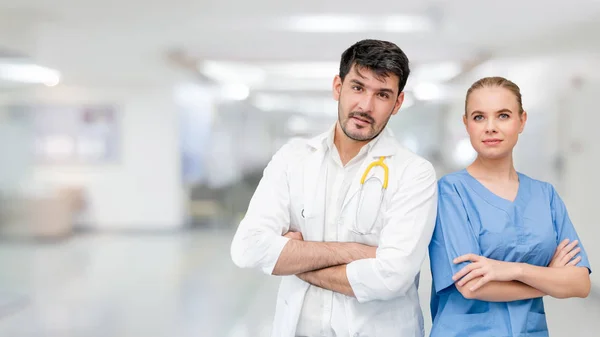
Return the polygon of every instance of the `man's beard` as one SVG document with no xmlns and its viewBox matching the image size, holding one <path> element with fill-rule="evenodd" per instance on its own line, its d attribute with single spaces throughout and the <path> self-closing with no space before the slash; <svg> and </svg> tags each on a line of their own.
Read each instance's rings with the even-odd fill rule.
<svg viewBox="0 0 600 337">
<path fill-rule="evenodd" d="M 338 103 L 338 121 L 342 130 L 347 137 L 353 140 L 358 141 L 369 141 L 375 138 L 380 134 L 387 124 L 391 115 L 388 118 L 379 130 L 375 129 L 375 121 L 370 115 L 363 112 L 353 112 L 349 113 L 344 123 L 342 123 L 341 116 L 341 111 Z M 371 123 L 363 128 L 369 128 L 372 130 L 366 135 L 354 135 L 350 133 L 347 129 L 347 124 L 352 122 L 352 117 L 358 117 L 365 120 Z"/>
</svg>

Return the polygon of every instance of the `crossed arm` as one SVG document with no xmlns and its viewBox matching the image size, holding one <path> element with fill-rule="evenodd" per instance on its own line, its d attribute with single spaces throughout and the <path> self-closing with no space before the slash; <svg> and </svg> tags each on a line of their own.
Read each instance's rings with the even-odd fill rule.
<svg viewBox="0 0 600 337">
<path fill-rule="evenodd" d="M 371 247 L 354 242 L 312 242 L 292 238 L 286 233 L 292 220 L 290 216 L 290 198 L 286 168 L 287 151 L 279 151 L 268 166 L 233 239 L 230 252 L 233 262 L 241 268 L 259 268 L 265 273 L 271 275 L 294 275 L 314 285 L 352 296 L 360 303 L 375 300 L 387 300 L 404 294 L 410 289 L 426 255 L 427 246 L 434 228 L 437 202 L 437 188 L 435 171 L 429 162 L 415 159 L 404 169 L 402 188 L 391 189 L 385 210 L 380 213 L 383 223 L 377 247 Z"/>
<path fill-rule="evenodd" d="M 274 269 L 278 274 L 294 274 L 301 279 L 316 286 L 354 297 L 361 303 L 374 300 L 388 300 L 405 294 L 414 284 L 414 277 L 418 274 L 427 251 L 427 246 L 434 228 L 437 202 L 437 187 L 434 169 L 429 162 L 418 161 L 406 168 L 402 187 L 390 192 L 391 197 L 385 210 L 380 213 L 383 223 L 376 247 L 355 243 L 327 242 L 307 242 L 300 240 L 289 240 L 283 248 Z"/>
<path fill-rule="evenodd" d="M 575 267 L 582 257 L 574 257 L 581 249 L 576 247 L 578 241 L 565 240 L 559 245 L 549 266 L 542 267 L 521 263 L 498 261 L 471 254 L 465 255 L 455 259 L 455 263 L 469 261 L 473 262 L 454 275 L 457 288 L 466 298 L 495 302 L 505 302 L 535 298 L 549 295 L 557 298 L 586 297 L 591 289 L 587 267 Z M 352 243 L 304 242 L 300 233 L 291 232 L 285 235 L 291 239 L 283 250 L 273 273 L 278 275 L 295 274 L 303 280 L 313 285 L 349 296 L 355 296 L 346 275 L 346 264 L 355 260 L 375 257 L 376 247 Z"/>
<path fill-rule="evenodd" d="M 587 297 L 590 291 L 590 281 L 588 268 L 575 266 L 580 262 L 581 257 L 574 257 L 581 250 L 577 247 L 577 241 L 570 242 L 565 239 L 558 247 L 549 266 L 541 267 L 528 264 L 498 261 L 472 254 L 468 254 L 455 259 L 453 263 L 471 262 L 452 277 L 457 288 L 465 298 L 496 302 L 506 302 L 541 297 L 548 295 L 558 298 Z"/>
<path fill-rule="evenodd" d="M 349 282 L 346 272 L 346 265 L 351 262 L 356 260 L 370 258 L 375 258 L 376 252 L 376 247 L 355 243 L 325 242 L 311 242 L 303 241 L 302 235 L 297 232 L 288 232 L 285 236 L 291 239 L 284 247 L 273 271 L 274 275 L 295 275 L 301 279 L 313 285 L 349 296 L 355 297 L 354 292 Z"/>
</svg>

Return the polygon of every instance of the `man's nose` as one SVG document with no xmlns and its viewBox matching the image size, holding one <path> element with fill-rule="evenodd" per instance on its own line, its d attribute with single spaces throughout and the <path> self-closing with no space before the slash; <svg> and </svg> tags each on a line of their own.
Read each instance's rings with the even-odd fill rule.
<svg viewBox="0 0 600 337">
<path fill-rule="evenodd" d="M 373 108 L 374 99 L 373 95 L 368 94 L 364 94 L 361 98 L 358 106 L 361 112 L 371 112 Z"/>
</svg>

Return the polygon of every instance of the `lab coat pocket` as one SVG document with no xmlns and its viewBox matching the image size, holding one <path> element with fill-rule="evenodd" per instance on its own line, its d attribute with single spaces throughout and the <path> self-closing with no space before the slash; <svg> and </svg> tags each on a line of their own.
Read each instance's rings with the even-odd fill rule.
<svg viewBox="0 0 600 337">
<path fill-rule="evenodd" d="M 317 228 L 321 227 L 318 224 L 320 219 L 324 219 L 323 218 L 322 214 L 316 214 L 310 211 L 306 211 L 302 210 L 303 214 L 302 216 L 302 220 L 300 223 L 300 231 L 302 232 L 304 240 L 309 241 L 322 241 L 322 237 L 318 235 L 320 234 Z"/>
<path fill-rule="evenodd" d="M 386 301 L 372 301 L 364 303 L 358 303 L 356 299 L 348 298 L 346 302 L 347 314 L 349 322 L 349 330 L 350 336 L 365 337 L 392 337 L 409 336 L 414 335 L 415 328 L 413 324 L 415 323 L 410 311 L 405 308 L 400 308 L 398 304 L 399 299 L 395 299 Z"/>
<path fill-rule="evenodd" d="M 295 328 L 297 324 L 302 306 L 303 300 L 309 285 L 294 275 L 290 275 L 288 276 L 283 276 L 279 288 L 276 303 L 275 314 L 271 336 L 294 336 Z"/>
<path fill-rule="evenodd" d="M 379 233 L 381 225 L 381 213 L 383 206 L 383 201 L 384 191 L 382 188 L 382 182 L 377 178 L 373 177 L 366 180 L 356 192 L 351 196 L 349 201 L 344 208 L 342 212 L 342 216 L 341 220 L 347 229 L 357 235 L 371 235 Z"/>
</svg>

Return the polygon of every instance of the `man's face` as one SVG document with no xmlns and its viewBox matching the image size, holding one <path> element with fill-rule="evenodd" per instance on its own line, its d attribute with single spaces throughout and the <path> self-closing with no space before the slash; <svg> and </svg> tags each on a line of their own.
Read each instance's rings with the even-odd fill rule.
<svg viewBox="0 0 600 337">
<path fill-rule="evenodd" d="M 397 113 L 404 99 L 404 93 L 398 93 L 399 77 L 393 74 L 377 78 L 375 73 L 371 69 L 357 67 L 353 65 L 343 82 L 339 76 L 335 77 L 333 85 L 333 94 L 338 103 L 338 122 L 346 136 L 355 141 L 369 141 L 374 138 L 383 130 L 391 116 Z"/>
</svg>

